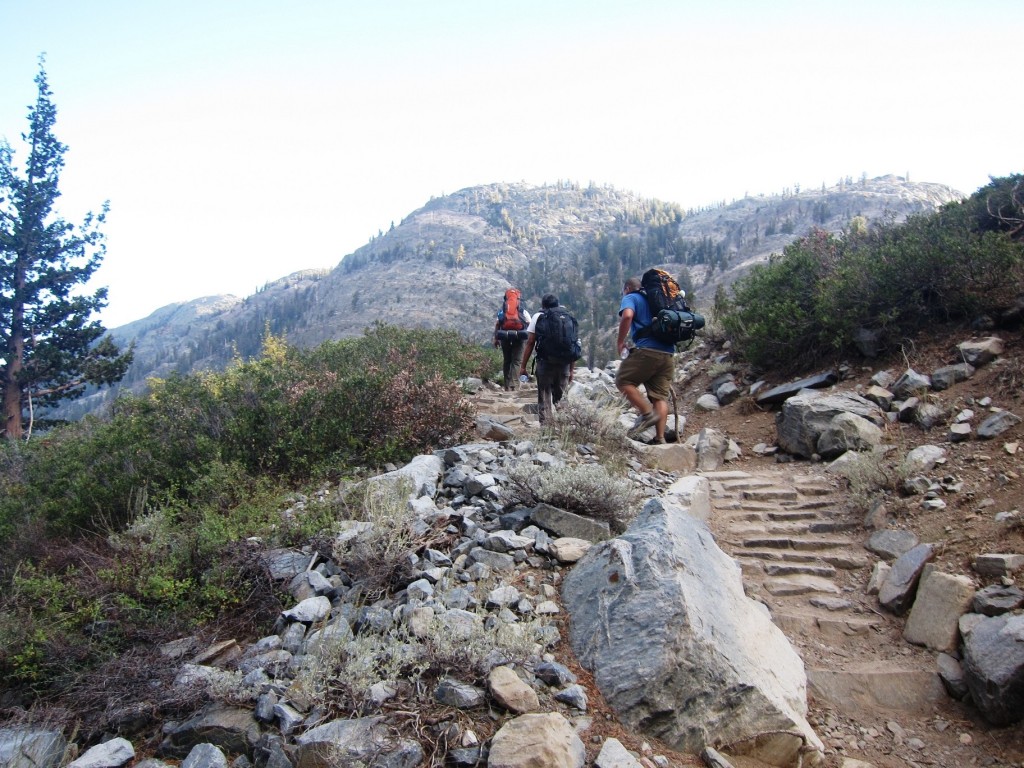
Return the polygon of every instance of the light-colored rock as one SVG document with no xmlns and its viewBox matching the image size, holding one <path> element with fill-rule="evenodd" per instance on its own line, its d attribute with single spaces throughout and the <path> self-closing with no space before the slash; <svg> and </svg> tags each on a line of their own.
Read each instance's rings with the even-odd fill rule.
<svg viewBox="0 0 1024 768">
<path fill-rule="evenodd" d="M 835 416 L 817 439 L 817 452 L 823 459 L 831 460 L 848 451 L 862 452 L 871 450 L 882 442 L 882 432 L 878 426 L 864 418 L 852 413 L 842 413 Z"/>
<path fill-rule="evenodd" d="M 927 713 L 946 697 L 941 681 L 936 673 L 901 667 L 896 663 L 873 661 L 841 669 L 809 668 L 807 672 L 810 691 L 818 701 L 827 702 L 851 718 L 876 717 L 879 710 L 904 711 L 910 713 Z"/>
<path fill-rule="evenodd" d="M 644 768 L 642 764 L 615 738 L 608 738 L 604 742 L 594 764 L 598 768 Z"/>
<path fill-rule="evenodd" d="M 1004 343 L 1001 338 L 992 336 L 979 340 L 962 342 L 956 346 L 957 353 L 963 361 L 975 367 L 982 367 L 1003 353 Z"/>
<path fill-rule="evenodd" d="M 695 405 L 696 408 L 703 411 L 715 411 L 720 409 L 721 405 L 715 395 L 708 393 L 702 395 L 696 400 Z"/>
<path fill-rule="evenodd" d="M 547 504 L 541 503 L 531 512 L 530 521 L 543 528 L 558 538 L 566 537 L 594 541 L 604 540 L 611 536 L 610 525 L 605 521 L 601 521 L 573 513 Z"/>
<path fill-rule="evenodd" d="M 537 693 L 528 685 L 510 668 L 506 666 L 499 666 L 492 669 L 488 676 L 488 686 L 492 695 L 499 704 L 513 713 L 520 714 L 537 711 L 540 707 Z"/>
<path fill-rule="evenodd" d="M 38 729 L 14 727 L 0 728 L 0 766 L 7 768 L 56 768 L 60 763 L 68 744 L 59 730 Z"/>
<path fill-rule="evenodd" d="M 746 754 L 780 765 L 795 765 L 801 755 L 808 766 L 824 749 L 805 719 L 806 707 L 805 678 L 801 660 L 761 606 L 744 594 L 738 566 L 719 549 L 706 526 L 672 500 L 652 498 L 623 536 L 595 545 L 567 576 L 563 586 L 563 603 L 572 616 L 570 641 L 581 663 L 593 671 L 596 684 L 627 726 L 643 729 L 681 751 L 699 751 L 713 734 L 716 743 L 727 744 L 729 754 Z"/>
<path fill-rule="evenodd" d="M 728 438 L 718 430 L 707 428 L 703 428 L 695 437 L 694 446 L 697 457 L 697 468 L 701 471 L 714 471 L 720 468 L 725 461 L 725 456 L 729 446 Z"/>
<path fill-rule="evenodd" d="M 574 563 L 584 556 L 588 549 L 592 546 L 592 542 L 582 539 L 563 537 L 554 540 L 550 543 L 549 548 L 552 555 L 561 563 Z"/>
<path fill-rule="evenodd" d="M 213 744 L 205 743 L 195 745 L 186 757 L 181 764 L 181 768 L 227 768 L 228 762 L 226 757 L 222 751 Z"/>
<path fill-rule="evenodd" d="M 959 636 L 958 623 L 961 615 L 969 610 L 975 594 L 974 586 L 968 577 L 933 570 L 923 578 L 904 628 L 903 637 L 910 643 L 926 646 L 932 650 L 949 652 L 957 649 Z"/>
<path fill-rule="evenodd" d="M 884 414 L 876 404 L 856 394 L 844 392 L 830 393 L 813 390 L 801 390 L 798 394 L 786 400 L 776 418 L 778 445 L 783 451 L 800 456 L 809 457 L 815 454 L 819 438 L 836 416 L 842 413 L 853 413 L 879 426 L 885 423 Z"/>
<path fill-rule="evenodd" d="M 665 491 L 663 495 L 668 499 L 673 499 L 688 511 L 688 513 L 697 519 L 705 522 L 710 519 L 711 513 L 710 483 L 704 476 L 688 475 L 672 483 Z"/>
<path fill-rule="evenodd" d="M 487 763 L 488 768 L 583 768 L 586 758 L 585 747 L 570 723 L 559 713 L 525 714 L 506 722 L 493 736 Z"/>
<path fill-rule="evenodd" d="M 966 423 L 955 423 L 950 425 L 947 439 L 952 443 L 963 442 L 969 440 L 972 433 L 972 428 L 970 424 Z"/>
<path fill-rule="evenodd" d="M 890 565 L 883 561 L 875 562 L 866 590 L 867 594 L 872 595 L 877 595 L 888 576 L 891 569 Z"/>
<path fill-rule="evenodd" d="M 905 398 L 919 394 L 931 388 L 931 380 L 929 376 L 919 373 L 909 368 L 889 387 L 897 398 Z"/>
<path fill-rule="evenodd" d="M 320 621 L 330 615 L 331 603 L 327 596 L 319 595 L 302 601 L 292 608 L 282 612 L 282 616 L 289 621 L 303 622 L 307 624 Z"/>
<path fill-rule="evenodd" d="M 641 449 L 644 455 L 644 463 L 653 469 L 679 474 L 687 474 L 693 472 L 697 467 L 697 454 L 693 446 L 688 443 L 675 442 L 658 445 L 643 446 Z"/>
<path fill-rule="evenodd" d="M 946 457 L 946 450 L 937 445 L 921 445 L 909 451 L 904 460 L 902 465 L 905 474 L 917 474 L 931 472 L 936 465 L 944 461 Z"/>
<path fill-rule="evenodd" d="M 422 748 L 417 741 L 393 736 L 383 717 L 366 717 L 362 718 L 333 720 L 315 727 L 297 736 L 294 757 L 295 768 L 334 768 L 345 765 L 368 764 L 387 765 L 391 768 L 414 768 L 420 764 L 424 756 Z"/>
</svg>

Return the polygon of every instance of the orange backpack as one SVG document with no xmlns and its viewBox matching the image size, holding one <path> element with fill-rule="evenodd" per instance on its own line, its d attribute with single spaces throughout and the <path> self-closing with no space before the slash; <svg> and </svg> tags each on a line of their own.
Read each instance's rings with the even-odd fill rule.
<svg viewBox="0 0 1024 768">
<path fill-rule="evenodd" d="M 502 310 L 499 312 L 500 330 L 525 330 L 527 326 L 525 315 L 521 305 L 521 294 L 519 290 L 514 288 L 510 288 L 505 291 Z"/>
</svg>

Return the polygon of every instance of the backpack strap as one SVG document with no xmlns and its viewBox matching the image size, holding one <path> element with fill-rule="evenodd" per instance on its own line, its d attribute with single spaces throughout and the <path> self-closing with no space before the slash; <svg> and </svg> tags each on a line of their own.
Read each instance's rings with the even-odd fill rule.
<svg viewBox="0 0 1024 768">
<path fill-rule="evenodd" d="M 635 325 L 639 326 L 638 330 L 633 335 L 633 339 L 643 338 L 651 335 L 652 331 L 651 324 L 643 324 L 638 321 L 635 311 L 633 321 Z M 647 295 L 646 290 L 642 287 L 634 291 L 630 291 L 630 295 L 634 294 L 638 294 L 642 296 L 645 303 L 651 316 L 653 322 L 654 313 Z"/>
</svg>

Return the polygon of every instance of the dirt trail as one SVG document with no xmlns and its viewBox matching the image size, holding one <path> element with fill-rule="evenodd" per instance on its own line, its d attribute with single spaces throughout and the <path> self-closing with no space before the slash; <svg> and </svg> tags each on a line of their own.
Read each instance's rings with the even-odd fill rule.
<svg viewBox="0 0 1024 768">
<path fill-rule="evenodd" d="M 1024 726 L 993 730 L 970 708 L 947 697 L 936 673 L 935 653 L 907 643 L 902 637 L 904 619 L 883 612 L 867 589 L 875 557 L 863 547 L 868 535 L 860 516 L 849 513 L 842 487 L 817 464 L 795 462 L 786 464 L 749 457 L 714 472 L 697 472 L 710 482 L 713 512 L 708 524 L 720 547 L 740 564 L 746 594 L 764 604 L 804 661 L 808 679 L 809 719 L 826 746 L 829 766 L 841 766 L 844 758 L 860 759 L 879 768 L 904 768 L 918 766 L 1024 766 Z M 474 398 L 480 412 L 502 422 L 525 438 L 538 435 L 535 388 L 530 385 L 518 391 L 483 391 Z"/>
<path fill-rule="evenodd" d="M 713 513 L 709 524 L 719 546 L 741 564 L 746 593 L 767 606 L 774 620 L 804 660 L 808 678 L 810 721 L 837 761 L 840 755 L 855 757 L 881 767 L 925 765 L 1016 765 L 1024 756 L 1020 727 L 1001 731 L 985 726 L 970 709 L 946 696 L 936 672 L 935 653 L 908 643 L 902 638 L 903 619 L 879 610 L 877 600 L 866 592 L 874 557 L 863 548 L 867 533 L 859 519 L 844 512 L 843 491 L 813 465 L 789 464 L 752 469 L 702 473 L 711 483 Z"/>
</svg>

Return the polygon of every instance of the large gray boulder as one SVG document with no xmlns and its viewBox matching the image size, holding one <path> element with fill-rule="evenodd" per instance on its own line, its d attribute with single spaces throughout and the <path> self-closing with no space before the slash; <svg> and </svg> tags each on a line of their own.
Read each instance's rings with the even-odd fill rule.
<svg viewBox="0 0 1024 768">
<path fill-rule="evenodd" d="M 819 438 L 817 444 L 817 452 L 823 459 L 831 460 L 848 451 L 869 451 L 882 442 L 882 432 L 880 428 L 863 417 L 850 413 L 841 413 L 833 418 Z"/>
<path fill-rule="evenodd" d="M 441 456 L 431 454 L 427 454 L 414 457 L 404 466 L 396 470 L 372 477 L 364 483 L 377 492 L 389 488 L 395 488 L 406 487 L 411 489 L 409 493 L 410 500 L 426 495 L 432 497 L 436 494 L 444 469 L 444 462 Z"/>
<path fill-rule="evenodd" d="M 721 748 L 731 754 L 747 754 L 775 766 L 817 765 L 823 758 L 823 747 L 806 720 L 806 678 L 802 661 L 762 606 L 744 595 L 739 566 L 719 549 L 707 527 L 676 501 L 652 498 L 623 536 L 593 546 L 567 577 L 563 585 L 563 603 L 571 617 L 570 642 L 581 663 L 592 671 L 598 688 L 625 723 L 682 751 L 698 752 L 706 746 Z"/>
<path fill-rule="evenodd" d="M 987 721 L 998 726 L 1009 725 L 1024 719 L 1024 614 L 1005 614 L 1000 616 L 980 618 L 965 638 L 963 668 L 968 689 L 975 704 Z"/>
<path fill-rule="evenodd" d="M 418 742 L 392 734 L 383 717 L 365 717 L 361 718 L 333 720 L 310 729 L 297 737 L 294 753 L 294 763 L 297 768 L 331 768 L 360 765 L 376 768 L 413 768 L 421 764 L 424 754 Z"/>
<path fill-rule="evenodd" d="M 879 427 L 885 424 L 885 417 L 878 405 L 854 393 L 844 392 L 827 393 L 815 390 L 804 390 L 786 400 L 776 418 L 777 438 L 779 447 L 787 453 L 808 458 L 817 452 L 819 439 L 831 426 L 835 417 L 845 413 L 857 415 Z"/>
<path fill-rule="evenodd" d="M 42 728 L 30 728 L 12 727 L 10 728 L 0 728 L 0 766 L 7 768 L 55 768 L 60 764 L 67 746 L 66 740 L 60 731 Z"/>
</svg>

